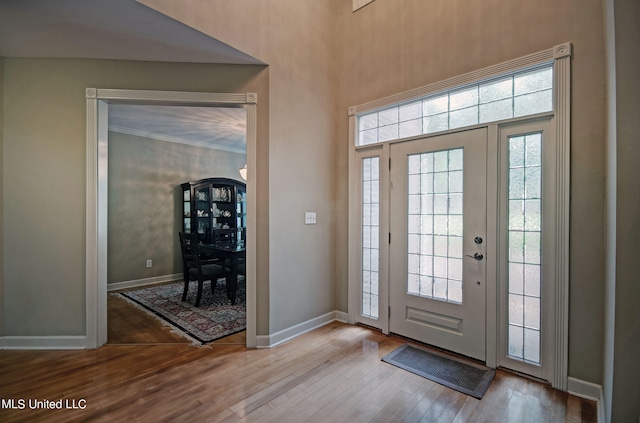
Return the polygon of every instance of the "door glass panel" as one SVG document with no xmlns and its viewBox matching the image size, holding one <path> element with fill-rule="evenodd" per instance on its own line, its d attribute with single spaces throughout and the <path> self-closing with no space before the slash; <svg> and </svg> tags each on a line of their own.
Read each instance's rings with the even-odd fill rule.
<svg viewBox="0 0 640 423">
<path fill-rule="evenodd" d="M 463 148 L 443 151 L 408 155 L 408 262 L 407 294 L 460 304 L 463 302 L 462 267 L 462 234 L 463 218 L 462 214 L 463 192 Z"/>
<path fill-rule="evenodd" d="M 379 317 L 378 310 L 379 288 L 379 267 L 378 263 L 379 255 L 379 157 L 363 158 L 362 165 L 362 249 L 361 253 L 362 259 L 362 285 L 361 314 L 366 317 L 375 319 Z"/>
<path fill-rule="evenodd" d="M 508 334 L 508 356 L 540 365 L 541 291 L 541 169 L 541 132 L 524 136 L 510 137 L 508 142 L 509 162 L 508 201 L 508 249 L 509 253 L 508 292 L 509 303 L 508 318 L 509 323 Z"/>
</svg>

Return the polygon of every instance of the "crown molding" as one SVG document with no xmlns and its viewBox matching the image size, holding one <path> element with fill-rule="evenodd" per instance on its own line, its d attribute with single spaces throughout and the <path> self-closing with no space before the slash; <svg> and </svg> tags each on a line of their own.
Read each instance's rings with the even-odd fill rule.
<svg viewBox="0 0 640 423">
<path fill-rule="evenodd" d="M 115 125 L 109 125 L 109 131 L 148 138 L 156 140 L 180 144 L 206 148 L 214 150 L 222 151 L 239 154 L 246 154 L 245 149 L 239 149 L 217 145 L 213 145 L 206 142 L 200 142 L 179 137 L 156 133 L 149 131 L 128 128 Z"/>
</svg>

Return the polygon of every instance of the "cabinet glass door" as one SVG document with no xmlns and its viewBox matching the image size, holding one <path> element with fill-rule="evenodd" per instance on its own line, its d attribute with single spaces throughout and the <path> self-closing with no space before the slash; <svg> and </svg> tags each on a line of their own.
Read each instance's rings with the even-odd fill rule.
<svg viewBox="0 0 640 423">
<path fill-rule="evenodd" d="M 191 193 L 190 189 L 185 189 L 187 190 L 183 190 L 183 227 L 185 233 L 191 233 Z"/>
<path fill-rule="evenodd" d="M 245 241 L 246 215 L 246 193 L 243 189 L 238 189 L 237 193 L 236 206 L 236 215 L 237 241 Z"/>
<path fill-rule="evenodd" d="M 197 231 L 200 239 L 207 240 L 211 237 L 210 202 L 210 190 L 208 186 L 195 189 L 195 209 L 197 225 Z"/>
</svg>

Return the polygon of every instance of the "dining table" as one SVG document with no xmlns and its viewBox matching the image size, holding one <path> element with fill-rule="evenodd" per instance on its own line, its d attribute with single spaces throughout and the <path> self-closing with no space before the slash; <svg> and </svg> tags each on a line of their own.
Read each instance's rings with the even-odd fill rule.
<svg viewBox="0 0 640 423">
<path fill-rule="evenodd" d="M 221 241 L 212 243 L 199 243 L 201 253 L 211 255 L 221 259 L 224 263 L 228 258 L 229 262 L 229 271 L 226 278 L 226 286 L 227 296 L 233 306 L 236 304 L 238 281 L 238 267 L 241 259 L 246 259 L 246 247 L 244 241 Z"/>
</svg>

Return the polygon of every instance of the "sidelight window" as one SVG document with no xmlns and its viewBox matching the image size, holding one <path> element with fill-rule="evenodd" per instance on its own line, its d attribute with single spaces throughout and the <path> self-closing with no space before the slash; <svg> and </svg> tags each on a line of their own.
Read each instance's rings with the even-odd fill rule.
<svg viewBox="0 0 640 423">
<path fill-rule="evenodd" d="M 528 135 L 509 137 L 508 142 L 508 304 L 508 356 L 537 364 L 540 364 L 541 338 L 541 228 L 542 176 L 542 133 L 536 133 Z"/>
<path fill-rule="evenodd" d="M 378 319 L 379 291 L 379 236 L 380 226 L 379 211 L 380 207 L 379 192 L 379 157 L 371 157 L 362 159 L 362 268 L 362 282 L 361 315 L 374 319 Z"/>
</svg>

